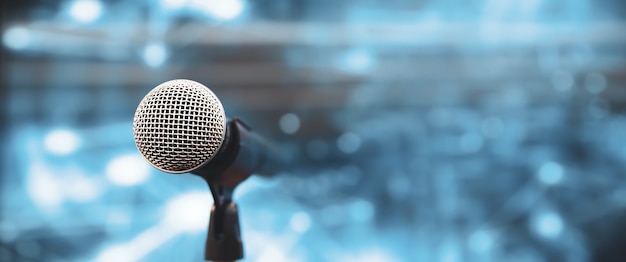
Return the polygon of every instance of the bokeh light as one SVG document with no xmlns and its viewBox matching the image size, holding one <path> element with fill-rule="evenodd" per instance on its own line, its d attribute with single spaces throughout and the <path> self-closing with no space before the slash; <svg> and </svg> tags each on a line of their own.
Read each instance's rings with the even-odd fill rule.
<svg viewBox="0 0 626 262">
<path fill-rule="evenodd" d="M 365 73 L 369 71 L 374 66 L 375 60 L 371 53 L 364 49 L 354 49 L 346 52 L 338 58 L 337 65 L 339 69 L 347 72 L 356 73 Z"/>
<path fill-rule="evenodd" d="M 361 140 L 359 136 L 353 133 L 349 132 L 342 134 L 337 140 L 337 144 L 338 148 L 344 153 L 349 154 L 356 152 L 360 147 L 361 145 Z"/>
<path fill-rule="evenodd" d="M 106 168 L 106 176 L 113 184 L 121 186 L 132 186 L 140 184 L 144 182 L 149 178 L 152 168 L 141 155 L 134 153 L 132 154 L 120 155 L 110 161 Z"/>
<path fill-rule="evenodd" d="M 151 67 L 158 67 L 162 65 L 167 60 L 168 56 L 168 52 L 166 48 L 163 44 L 151 43 L 146 46 L 143 51 L 142 57 L 146 64 Z"/>
<path fill-rule="evenodd" d="M 479 230 L 472 233 L 469 238 L 468 243 L 472 251 L 479 253 L 483 253 L 488 252 L 493 248 L 495 240 L 493 235 L 489 232 L 485 230 Z"/>
<path fill-rule="evenodd" d="M 307 231 L 311 226 L 311 219 L 309 215 L 303 212 L 298 212 L 291 217 L 290 224 L 292 230 L 298 233 L 303 233 Z"/>
<path fill-rule="evenodd" d="M 172 198 L 167 204 L 165 208 L 165 214 L 164 221 L 169 227 L 191 233 L 200 232 L 207 229 L 208 224 L 208 220 L 212 203 L 213 203 L 212 198 L 210 193 L 206 191 L 198 191 L 194 192 L 188 192 Z"/>
<path fill-rule="evenodd" d="M 564 229 L 563 221 L 560 215 L 551 211 L 545 211 L 537 213 L 533 216 L 531 222 L 532 228 L 536 234 L 540 236 L 548 239 L 552 239 L 557 237 L 561 234 Z"/>
<path fill-rule="evenodd" d="M 557 163 L 549 161 L 543 164 L 540 168 L 538 172 L 538 177 L 541 182 L 547 185 L 554 185 L 559 183 L 563 179 L 564 173 L 563 167 Z"/>
<path fill-rule="evenodd" d="M 53 154 L 58 155 L 67 155 L 72 153 L 77 150 L 80 145 L 81 141 L 79 137 L 73 132 L 69 130 L 59 129 L 60 130 L 55 130 L 48 133 L 44 140 L 44 144 L 47 151 Z"/>
<path fill-rule="evenodd" d="M 96 21 L 101 15 L 103 11 L 102 5 L 99 1 L 95 0 L 76 0 L 70 5 L 69 13 L 73 19 L 74 19 L 78 22 L 85 23 L 90 23 Z"/>
<path fill-rule="evenodd" d="M 26 48 L 31 44 L 32 40 L 31 34 L 28 29 L 21 27 L 10 27 L 3 32 L 3 44 L 7 47 L 13 49 L 18 50 Z"/>
<path fill-rule="evenodd" d="M 282 116 L 279 121 L 279 125 L 281 130 L 286 134 L 294 134 L 299 130 L 300 126 L 300 118 L 296 115 L 292 113 L 287 113 Z"/>
<path fill-rule="evenodd" d="M 239 16 L 242 12 L 244 8 L 244 3 L 240 0 L 216 0 L 211 3 L 213 7 L 212 10 L 212 14 L 217 18 L 223 20 L 230 20 L 235 18 Z"/>
</svg>

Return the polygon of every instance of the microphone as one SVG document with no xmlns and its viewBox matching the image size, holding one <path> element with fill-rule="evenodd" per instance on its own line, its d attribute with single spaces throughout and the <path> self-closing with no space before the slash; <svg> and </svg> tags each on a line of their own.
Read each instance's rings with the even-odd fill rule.
<svg viewBox="0 0 626 262">
<path fill-rule="evenodd" d="M 207 87 L 195 81 L 183 79 L 178 79 L 162 83 L 149 92 L 141 101 L 134 115 L 133 128 L 135 143 L 140 152 L 151 165 L 162 171 L 175 174 L 190 172 L 201 176 L 221 172 L 229 168 L 238 173 L 260 173 L 266 175 L 272 175 L 285 157 L 276 147 L 252 132 L 250 127 L 237 118 L 228 121 L 221 103 L 215 94 Z"/>
<path fill-rule="evenodd" d="M 134 115 L 133 130 L 135 143 L 142 156 L 155 168 L 168 173 L 179 174 L 188 172 L 200 176 L 208 183 L 214 199 L 205 251 L 206 260 L 232 261 L 243 257 L 243 246 L 241 241 L 237 207 L 232 200 L 232 193 L 235 187 L 254 173 L 273 176 L 286 161 L 286 156 L 274 146 L 252 131 L 250 127 L 237 118 L 227 119 L 221 102 L 209 88 L 195 81 L 183 79 L 177 79 L 162 83 L 153 89 L 141 100 Z"/>
</svg>

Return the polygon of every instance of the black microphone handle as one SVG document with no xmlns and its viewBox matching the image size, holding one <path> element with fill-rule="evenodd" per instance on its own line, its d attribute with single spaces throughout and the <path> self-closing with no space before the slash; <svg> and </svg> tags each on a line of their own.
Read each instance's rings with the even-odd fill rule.
<svg viewBox="0 0 626 262">
<path fill-rule="evenodd" d="M 216 154 L 214 158 L 204 165 L 190 172 L 210 180 L 214 176 L 220 176 L 222 180 L 225 180 L 227 186 L 235 186 L 253 174 L 259 175 L 265 177 L 270 177 L 275 175 L 281 171 L 287 170 L 289 165 L 289 156 L 276 145 L 271 143 L 256 133 L 247 125 L 238 118 L 234 118 L 228 122 L 225 137 L 221 147 Z"/>
</svg>

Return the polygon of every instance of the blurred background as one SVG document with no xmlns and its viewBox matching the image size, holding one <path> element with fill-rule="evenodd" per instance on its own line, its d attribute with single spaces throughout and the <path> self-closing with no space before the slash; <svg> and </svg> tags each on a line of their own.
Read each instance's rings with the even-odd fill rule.
<svg viewBox="0 0 626 262">
<path fill-rule="evenodd" d="M 422 261 L 626 261 L 626 4 L 618 0 L 523 1 L 487 0 L 350 1 L 152 0 L 128 1 L 73 0 L 55 1 L 2 1 L 0 91 L 2 160 L 0 182 L 0 261 L 202 261 L 211 197 L 203 180 L 195 176 L 165 174 L 148 165 L 133 143 L 132 118 L 139 101 L 150 89 L 169 79 L 188 78 L 209 86 L 220 98 L 229 117 L 240 116 L 259 133 L 283 145 L 296 157 L 296 168 L 270 179 L 251 177 L 236 190 L 235 198 L 239 206 L 246 261 L 348 261 L 371 262 Z"/>
</svg>

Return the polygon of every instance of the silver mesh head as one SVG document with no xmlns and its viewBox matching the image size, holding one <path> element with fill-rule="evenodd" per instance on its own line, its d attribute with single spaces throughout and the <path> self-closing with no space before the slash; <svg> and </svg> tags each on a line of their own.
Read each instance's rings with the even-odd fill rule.
<svg viewBox="0 0 626 262">
<path fill-rule="evenodd" d="M 195 81 L 181 79 L 164 82 L 149 92 L 142 100 L 136 110 L 133 123 L 133 129 L 135 142 L 141 154 L 154 166 L 160 170 L 171 173 L 184 173 L 199 167 L 212 159 L 224 140 L 226 128 L 226 117 L 221 102 L 209 88 Z"/>
</svg>

